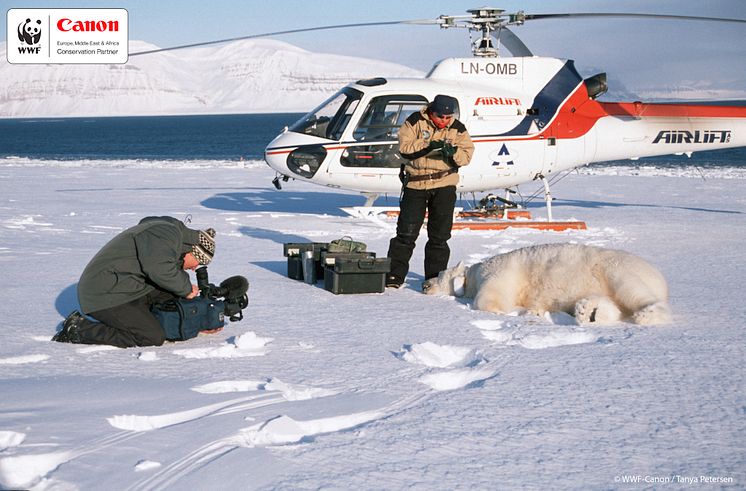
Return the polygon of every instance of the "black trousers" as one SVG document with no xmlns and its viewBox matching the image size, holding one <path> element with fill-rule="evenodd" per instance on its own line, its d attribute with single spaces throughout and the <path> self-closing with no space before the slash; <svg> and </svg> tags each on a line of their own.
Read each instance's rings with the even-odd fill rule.
<svg viewBox="0 0 746 491">
<path fill-rule="evenodd" d="M 409 263 L 427 211 L 428 218 L 427 227 L 428 241 L 425 247 L 425 258 L 424 263 L 425 279 L 429 279 L 437 276 L 439 272 L 447 268 L 450 252 L 447 242 L 450 238 L 453 221 L 453 215 L 456 198 L 456 186 L 451 186 L 427 190 L 418 190 L 404 187 L 402 198 L 400 202 L 400 214 L 398 218 L 396 236 L 390 241 L 388 256 L 391 260 L 391 275 L 400 280 L 404 280 L 409 269 Z"/>
<path fill-rule="evenodd" d="M 124 348 L 139 346 L 161 346 L 165 341 L 165 332 L 157 320 L 150 312 L 150 306 L 176 297 L 168 291 L 155 290 L 143 297 L 122 305 L 90 313 L 89 315 L 101 322 L 94 322 L 86 319 L 78 330 L 81 344 L 110 345 Z"/>
</svg>

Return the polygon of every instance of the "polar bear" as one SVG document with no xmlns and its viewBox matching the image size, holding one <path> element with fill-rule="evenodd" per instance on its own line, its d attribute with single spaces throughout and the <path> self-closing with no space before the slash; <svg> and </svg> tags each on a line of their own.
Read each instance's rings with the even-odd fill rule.
<svg viewBox="0 0 746 491">
<path fill-rule="evenodd" d="M 479 310 L 506 313 L 522 308 L 541 316 L 544 312 L 561 311 L 574 315 L 579 323 L 612 323 L 622 320 L 630 320 L 635 323 L 649 325 L 671 322 L 667 284 L 661 273 L 645 260 L 624 251 L 567 243 L 532 246 L 497 255 L 480 263 L 467 267 L 461 261 L 457 266 L 441 272 L 438 277 L 423 282 L 423 292 L 432 295 L 452 295 L 474 298 L 473 307 Z"/>
</svg>

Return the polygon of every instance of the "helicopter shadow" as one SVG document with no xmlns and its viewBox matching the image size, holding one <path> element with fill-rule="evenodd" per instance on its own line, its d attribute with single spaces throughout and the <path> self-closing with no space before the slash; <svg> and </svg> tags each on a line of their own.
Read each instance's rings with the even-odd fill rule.
<svg viewBox="0 0 746 491">
<path fill-rule="evenodd" d="M 302 214 L 325 214 L 333 216 L 347 216 L 340 208 L 344 207 L 363 206 L 365 199 L 361 195 L 332 192 L 300 192 L 257 189 L 256 191 L 246 192 L 234 192 L 217 194 L 201 202 L 202 206 L 218 210 L 240 212 L 278 212 Z"/>
<path fill-rule="evenodd" d="M 238 229 L 242 235 L 256 239 L 267 240 L 278 244 L 293 243 L 314 242 L 310 239 L 299 235 L 283 233 L 275 230 L 244 226 Z M 287 274 L 287 261 L 283 260 L 281 261 L 251 261 L 250 263 L 271 272 L 284 276 Z"/>
<path fill-rule="evenodd" d="M 243 235 L 256 239 L 269 240 L 279 244 L 303 242 L 313 242 L 313 240 L 307 238 L 299 235 L 280 232 L 275 230 L 256 227 L 242 226 L 238 231 Z"/>
<path fill-rule="evenodd" d="M 557 204 L 589 209 L 610 208 L 635 207 L 661 209 L 661 208 L 670 209 L 676 209 L 690 211 L 721 214 L 743 214 L 743 212 L 732 210 L 711 209 L 699 207 L 673 206 L 669 205 L 660 205 L 640 203 L 617 203 L 600 201 L 572 200 L 562 199 L 557 201 Z"/>
</svg>

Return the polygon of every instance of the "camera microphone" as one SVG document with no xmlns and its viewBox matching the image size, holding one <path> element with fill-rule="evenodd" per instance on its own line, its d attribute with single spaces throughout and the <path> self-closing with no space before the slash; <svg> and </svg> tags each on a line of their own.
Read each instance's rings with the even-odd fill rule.
<svg viewBox="0 0 746 491">
<path fill-rule="evenodd" d="M 195 270 L 197 280 L 197 284 L 201 297 L 213 301 L 217 301 L 222 298 L 224 313 L 232 321 L 242 320 L 243 316 L 241 310 L 248 306 L 248 298 L 247 293 L 249 286 L 249 282 L 245 277 L 238 275 L 227 278 L 217 286 L 209 283 L 209 278 L 206 266 L 201 266 Z"/>
<path fill-rule="evenodd" d="M 220 284 L 221 292 L 225 292 L 221 295 L 229 298 L 235 298 L 240 297 L 248 291 L 249 285 L 248 280 L 242 276 L 238 275 L 227 278 L 222 282 Z"/>
</svg>

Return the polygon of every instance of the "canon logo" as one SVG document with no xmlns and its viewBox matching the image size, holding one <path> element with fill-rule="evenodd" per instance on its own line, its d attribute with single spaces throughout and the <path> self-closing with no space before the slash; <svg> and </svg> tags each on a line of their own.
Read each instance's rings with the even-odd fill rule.
<svg viewBox="0 0 746 491">
<path fill-rule="evenodd" d="M 119 21 L 87 20 L 82 21 L 78 20 L 74 21 L 68 18 L 62 18 L 57 23 L 57 28 L 61 31 L 67 32 L 71 31 L 78 32 L 119 32 Z"/>
</svg>

